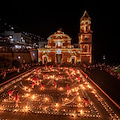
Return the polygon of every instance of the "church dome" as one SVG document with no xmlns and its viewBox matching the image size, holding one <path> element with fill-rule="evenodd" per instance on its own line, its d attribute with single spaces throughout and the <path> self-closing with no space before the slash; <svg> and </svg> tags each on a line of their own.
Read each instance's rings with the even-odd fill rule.
<svg viewBox="0 0 120 120">
<path fill-rule="evenodd" d="M 64 31 L 63 33 L 61 28 L 58 30 L 56 30 L 58 31 L 48 37 L 48 40 L 55 39 L 61 39 L 59 40 L 66 39 L 71 40 L 71 38 L 66 34 L 64 34 Z"/>
</svg>

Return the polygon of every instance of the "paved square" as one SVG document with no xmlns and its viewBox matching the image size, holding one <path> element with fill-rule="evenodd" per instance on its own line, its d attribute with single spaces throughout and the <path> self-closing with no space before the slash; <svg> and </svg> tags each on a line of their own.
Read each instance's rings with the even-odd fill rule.
<svg viewBox="0 0 120 120">
<path fill-rule="evenodd" d="M 20 81 L 14 84 L 8 89 L 1 93 L 0 114 L 1 112 L 0 118 L 8 119 L 12 120 L 13 118 L 20 119 L 31 119 L 35 118 L 36 119 L 40 119 L 42 114 L 43 118 L 41 119 L 47 119 L 46 115 L 47 116 L 49 116 L 49 119 L 56 119 L 56 116 L 60 118 L 67 119 L 99 119 L 118 119 L 118 117 L 107 103 L 94 88 L 93 85 L 88 82 L 87 75 L 85 76 L 82 74 L 80 69 L 76 67 L 77 68 L 67 67 L 60 67 L 46 66 L 39 68 L 39 67 L 32 72 L 29 76 L 24 78 Z M 8 117 L 11 113 L 15 113 L 15 117 Z M 36 116 L 29 118 L 29 114 L 33 115 L 37 114 L 37 116 Z M 26 116 L 22 115 L 26 113 Z"/>
</svg>

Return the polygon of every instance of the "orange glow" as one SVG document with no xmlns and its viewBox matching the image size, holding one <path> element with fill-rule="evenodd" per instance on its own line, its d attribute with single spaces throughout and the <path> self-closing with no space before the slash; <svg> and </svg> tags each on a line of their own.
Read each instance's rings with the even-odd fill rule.
<svg viewBox="0 0 120 120">
<path fill-rule="evenodd" d="M 78 44 L 76 44 L 76 45 L 71 45 L 71 38 L 66 34 L 60 29 L 56 32 L 48 37 L 48 44 L 44 47 L 46 48 L 38 48 L 38 59 L 40 62 L 41 60 L 43 64 L 46 64 L 46 62 L 61 63 L 59 64 L 66 63 L 70 63 L 75 64 L 79 62 L 85 62 L 90 63 L 92 62 L 91 58 L 92 60 L 92 38 L 91 23 L 91 19 L 86 11 L 85 12 L 81 19 L 80 20 L 80 31 Z M 56 56 L 58 55 L 56 54 L 60 54 L 62 55 L 61 58 Z M 86 16 L 87 14 L 88 18 L 87 19 L 83 16 Z M 87 44 L 86 42 L 87 40 Z M 74 47 L 75 46 L 75 49 Z M 86 46 L 88 47 L 85 47 Z M 76 46 L 77 45 L 77 47 Z"/>
</svg>

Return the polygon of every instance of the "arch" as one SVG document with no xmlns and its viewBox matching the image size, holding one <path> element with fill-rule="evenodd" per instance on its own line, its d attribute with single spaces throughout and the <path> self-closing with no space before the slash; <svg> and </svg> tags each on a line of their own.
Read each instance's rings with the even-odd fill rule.
<svg viewBox="0 0 120 120">
<path fill-rule="evenodd" d="M 42 62 L 43 64 L 47 64 L 48 60 L 48 56 L 47 55 L 43 55 L 42 58 Z"/>
<path fill-rule="evenodd" d="M 58 64 L 62 64 L 62 54 L 56 54 L 56 63 Z"/>
<path fill-rule="evenodd" d="M 76 64 L 76 56 L 71 56 L 70 60 L 71 64 Z"/>
<path fill-rule="evenodd" d="M 88 52 L 88 48 L 89 46 L 88 45 L 84 45 L 83 48 L 83 52 Z"/>
<path fill-rule="evenodd" d="M 62 43 L 59 41 L 57 42 L 56 43 L 56 48 L 61 48 L 62 47 Z"/>
<path fill-rule="evenodd" d="M 88 50 L 87 46 L 84 46 L 84 52 L 87 52 L 87 48 Z"/>
</svg>

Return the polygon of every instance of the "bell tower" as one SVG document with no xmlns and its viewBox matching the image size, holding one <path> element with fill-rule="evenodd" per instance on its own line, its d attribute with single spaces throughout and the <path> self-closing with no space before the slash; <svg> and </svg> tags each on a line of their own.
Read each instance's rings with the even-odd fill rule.
<svg viewBox="0 0 120 120">
<path fill-rule="evenodd" d="M 91 23 L 91 19 L 88 14 L 86 10 L 80 20 L 80 26 L 79 41 L 79 47 L 81 51 L 81 54 L 80 59 L 81 63 L 87 63 L 88 64 L 92 62 L 92 38 Z"/>
</svg>

